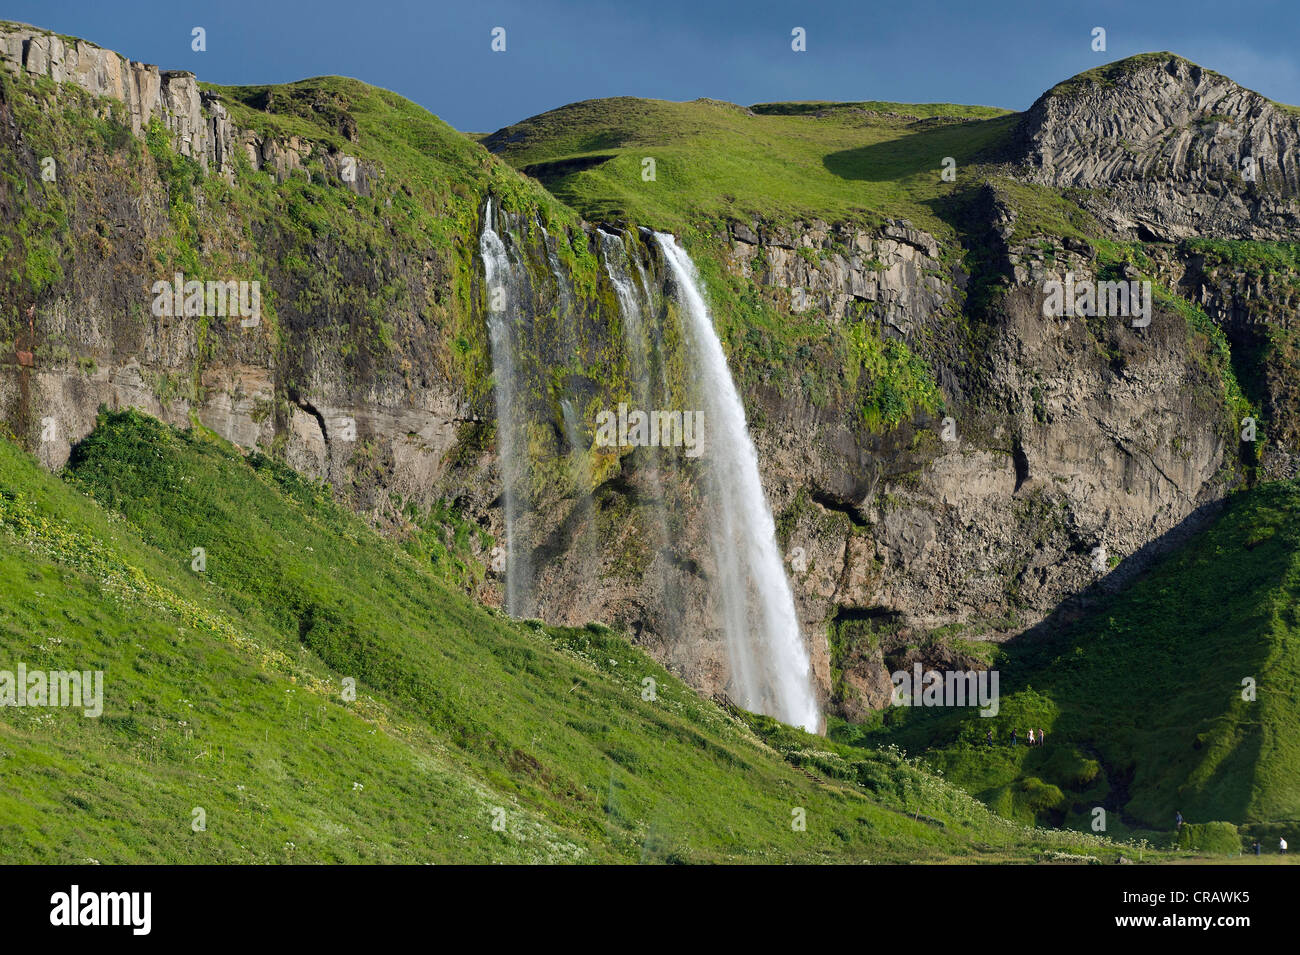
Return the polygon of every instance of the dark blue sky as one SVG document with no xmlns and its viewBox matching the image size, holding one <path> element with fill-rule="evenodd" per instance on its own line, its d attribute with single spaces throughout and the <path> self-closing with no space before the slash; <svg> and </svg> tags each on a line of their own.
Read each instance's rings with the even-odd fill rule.
<svg viewBox="0 0 1300 955">
<path fill-rule="evenodd" d="M 137 60 L 194 71 L 204 80 L 227 84 L 283 82 L 321 74 L 347 74 L 406 95 L 464 131 L 487 131 L 576 100 L 621 94 L 681 100 L 706 96 L 741 103 L 796 99 L 943 101 L 1025 108 L 1047 87 L 1075 73 L 1137 52 L 1170 49 L 1278 100 L 1300 105 L 1300 0 L 888 0 L 804 0 L 800 2 L 677 0 L 463 0 L 314 0 L 135 0 L 5 0 L 1 16 L 86 38 Z M 1107 52 L 1091 51 L 1091 30 L 1098 25 L 1107 29 Z M 807 53 L 790 51 L 791 28 L 807 30 Z M 207 52 L 191 51 L 191 28 L 207 29 Z M 506 28 L 506 53 L 491 52 L 491 29 Z"/>
</svg>

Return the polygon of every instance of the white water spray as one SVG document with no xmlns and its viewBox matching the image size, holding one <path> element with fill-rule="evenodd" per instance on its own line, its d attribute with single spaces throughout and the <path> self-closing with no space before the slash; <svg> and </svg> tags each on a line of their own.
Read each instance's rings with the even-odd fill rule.
<svg viewBox="0 0 1300 955">
<path fill-rule="evenodd" d="M 629 359 L 633 388 L 639 392 L 636 396 L 643 410 L 648 410 L 651 403 L 649 394 L 650 386 L 647 356 L 649 345 L 641 306 L 624 265 L 624 260 L 629 257 L 621 236 L 598 229 L 598 236 L 602 246 L 607 273 L 615 289 L 624 328 L 624 343 Z"/>
<path fill-rule="evenodd" d="M 505 610 L 512 616 L 523 616 L 528 612 L 531 575 L 526 542 L 520 528 L 521 506 L 519 486 L 526 478 L 525 461 L 520 457 L 524 436 L 521 432 L 522 412 L 516 407 L 515 372 L 510 318 L 518 314 L 520 294 L 515 272 L 503 241 L 493 228 L 492 203 L 490 197 L 487 202 L 483 229 L 480 238 L 480 251 L 484 263 L 488 304 L 488 326 L 492 356 L 498 448 L 502 478 L 506 536 L 506 589 Z"/>
<path fill-rule="evenodd" d="M 709 429 L 705 442 L 714 514 L 712 548 L 718 573 L 717 585 L 732 672 L 732 685 L 738 704 L 816 733 L 820 727 L 820 712 L 813 689 L 810 660 L 800 633 L 793 595 L 776 541 L 774 521 L 761 486 L 756 450 L 748 432 L 744 409 L 710 316 L 693 261 L 671 234 L 654 233 L 673 275 L 682 312 L 683 334 L 692 359 Z"/>
</svg>

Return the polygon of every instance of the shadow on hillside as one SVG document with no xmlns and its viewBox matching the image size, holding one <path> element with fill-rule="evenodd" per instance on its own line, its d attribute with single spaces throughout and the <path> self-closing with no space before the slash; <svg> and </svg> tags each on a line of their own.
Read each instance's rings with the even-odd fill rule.
<svg viewBox="0 0 1300 955">
<path fill-rule="evenodd" d="M 1227 499 L 1204 503 L 1167 532 L 1151 540 L 1123 560 L 1106 575 L 1087 588 L 1065 599 L 1047 617 L 1008 640 L 1004 645 L 1008 650 L 1016 650 L 1030 644 L 1037 650 L 1051 645 L 1060 637 L 1069 633 L 1071 626 L 1127 590 L 1149 571 L 1211 525 L 1225 511 Z"/>
<path fill-rule="evenodd" d="M 572 157 L 553 161 L 530 164 L 523 167 L 522 172 L 538 180 L 549 189 L 556 185 L 560 180 L 603 164 L 615 158 L 614 154 Z"/>
<path fill-rule="evenodd" d="M 932 171 L 937 180 L 941 174 L 945 157 L 952 157 L 959 166 L 977 162 L 997 161 L 1002 158 L 1013 130 L 1020 119 L 1019 113 L 991 119 L 953 122 L 920 121 L 908 127 L 909 133 L 899 138 L 831 153 L 823 157 L 823 165 L 830 173 L 844 179 L 872 182 L 889 182 Z"/>
</svg>

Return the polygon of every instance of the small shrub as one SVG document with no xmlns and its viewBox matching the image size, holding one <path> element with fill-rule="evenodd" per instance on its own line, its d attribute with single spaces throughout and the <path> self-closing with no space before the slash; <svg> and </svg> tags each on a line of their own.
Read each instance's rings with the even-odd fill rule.
<svg viewBox="0 0 1300 955">
<path fill-rule="evenodd" d="M 1214 821 L 1201 824 L 1184 824 L 1178 834 L 1177 844 L 1179 849 L 1214 855 L 1235 855 L 1241 851 L 1241 840 L 1237 828 L 1233 823 L 1221 821 Z"/>
</svg>

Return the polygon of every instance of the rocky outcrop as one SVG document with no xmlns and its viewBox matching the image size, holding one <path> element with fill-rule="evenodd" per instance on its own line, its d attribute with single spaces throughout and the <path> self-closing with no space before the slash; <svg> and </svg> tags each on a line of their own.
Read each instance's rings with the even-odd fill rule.
<svg viewBox="0 0 1300 955">
<path fill-rule="evenodd" d="M 160 118 L 175 138 L 177 151 L 200 162 L 206 170 L 209 165 L 228 174 L 232 133 L 225 110 L 202 95 L 194 73 L 183 71 L 161 71 L 153 65 L 136 62 L 85 41 L 62 36 L 25 25 L 0 23 L 0 67 L 14 77 L 21 74 L 74 84 L 94 96 L 113 99 L 125 105 L 133 133 L 140 135 L 152 118 Z"/>
<path fill-rule="evenodd" d="M 770 226 L 760 222 L 731 224 L 730 265 L 739 275 L 763 285 L 787 291 L 789 309 L 793 314 L 816 313 L 836 322 L 852 317 L 855 305 L 875 307 L 879 319 L 900 336 L 909 337 L 919 325 L 953 300 L 953 286 L 938 259 L 939 249 L 934 237 L 899 220 L 890 222 L 874 233 L 842 226 L 832 227 L 821 221 Z"/>
<path fill-rule="evenodd" d="M 51 468 L 61 467 L 74 444 L 92 430 L 98 407 L 135 407 L 182 427 L 195 419 L 242 447 L 274 450 L 300 471 L 356 489 L 353 501 L 371 510 L 379 474 L 395 494 L 425 498 L 444 470 L 443 458 L 460 438 L 461 425 L 474 417 L 465 399 L 435 368 L 440 360 L 420 308 L 444 295 L 448 264 L 417 252 L 388 248 L 367 254 L 320 243 L 312 259 L 356 290 L 400 284 L 411 291 L 416 313 L 395 309 L 386 317 L 394 334 L 425 346 L 389 367 L 366 356 L 342 361 L 333 335 L 350 321 L 346 304 L 337 301 L 308 312 L 293 306 L 307 279 L 257 273 L 250 261 L 249 235 L 236 207 L 207 203 L 201 189 L 193 196 L 205 251 L 226 261 L 223 279 L 261 282 L 266 311 L 255 324 L 151 315 L 152 283 L 173 280 L 158 251 L 176 231 L 168 210 L 175 198 L 147 162 L 137 171 L 84 136 L 62 144 L 57 169 L 63 189 L 80 197 L 66 206 L 70 234 L 99 238 L 67 262 L 65 279 L 33 302 L 13 305 L 13 351 L 0 357 L 0 407 L 7 425 Z M 137 63 L 94 45 L 15 24 L 0 24 L 0 67 L 25 82 L 52 82 L 59 106 L 86 108 L 121 122 L 130 134 L 143 138 L 151 121 L 162 121 L 174 152 L 192 158 L 207 175 L 233 177 L 235 157 L 242 149 L 252 170 L 263 170 L 281 182 L 318 160 L 334 186 L 368 196 L 383 173 L 367 159 L 347 164 L 347 154 L 295 136 L 279 140 L 234 128 L 220 99 L 200 91 L 193 75 Z M 41 180 L 41 155 L 32 153 L 27 130 L 13 120 L 12 104 L 1 103 L 0 147 L 15 174 L 28 177 L 28 197 Z M 284 246 L 272 223 L 256 224 L 267 246 Z M 12 235 L 24 227 L 7 203 L 3 222 Z M 272 327 L 271 306 L 279 300 L 278 327 Z"/>
<path fill-rule="evenodd" d="M 872 439 L 830 420 L 796 396 L 756 395 L 764 426 L 757 437 L 775 508 L 787 518 L 786 554 L 798 551 L 802 559 L 792 573 L 808 633 L 820 636 L 836 617 L 855 614 L 889 619 L 916 639 L 941 626 L 975 639 L 1003 639 L 1046 618 L 1063 602 L 1096 586 L 1116 586 L 1151 560 L 1153 543 L 1199 519 L 1205 505 L 1221 497 L 1232 478 L 1225 470 L 1235 449 L 1219 378 L 1204 369 L 1181 315 L 1157 308 L 1150 326 L 1139 330 L 1118 319 L 1102 326 L 1080 319 L 1046 319 L 1042 313 L 1042 282 L 1070 268 L 1082 282 L 1093 277 L 1089 258 L 1062 248 L 1050 269 L 1027 249 L 1014 256 L 1022 280 L 999 304 L 985 351 L 971 357 L 982 372 L 949 409 L 952 440 L 944 440 L 942 421 L 920 422 Z M 862 701 L 844 706 L 875 705 L 888 672 L 882 654 L 830 661 Z M 903 300 L 925 290 L 892 289 Z M 925 327 L 932 331 L 942 321 L 925 314 Z M 824 294 L 852 294 L 843 286 Z"/>
<path fill-rule="evenodd" d="M 170 133 L 176 151 L 197 161 L 206 172 L 212 170 L 232 179 L 235 150 L 242 151 L 254 169 L 271 168 L 279 181 L 304 168 L 315 153 L 331 174 L 338 175 L 347 157 L 297 137 L 275 138 L 235 128 L 218 98 L 201 90 L 193 72 L 160 70 L 157 66 L 137 62 L 80 39 L 68 38 L 27 25 L 0 22 L 0 68 L 13 76 L 27 75 L 75 85 L 95 97 L 106 97 L 124 105 L 134 134 L 139 136 L 152 120 L 158 118 Z M 373 165 L 352 159 L 350 173 L 341 179 L 362 195 L 370 195 L 368 185 L 377 173 Z"/>
<path fill-rule="evenodd" d="M 1294 273 L 1284 266 L 1236 266 L 1209 252 L 1192 249 L 1173 257 L 1170 282 L 1188 299 L 1197 303 L 1223 330 L 1236 358 L 1237 376 L 1247 397 L 1258 407 L 1259 473 L 1266 480 L 1288 479 L 1300 474 L 1300 285 Z"/>
<path fill-rule="evenodd" d="M 1169 53 L 1133 57 L 1077 76 L 1042 95 L 1026 113 L 1017 133 L 1013 159 L 1027 167 L 1030 180 L 1055 187 L 1094 190 L 1080 199 L 1117 231 L 1139 238 L 1170 241 L 1191 236 L 1292 239 L 1300 225 L 1300 112 L 1279 105 L 1219 74 Z"/>
</svg>

